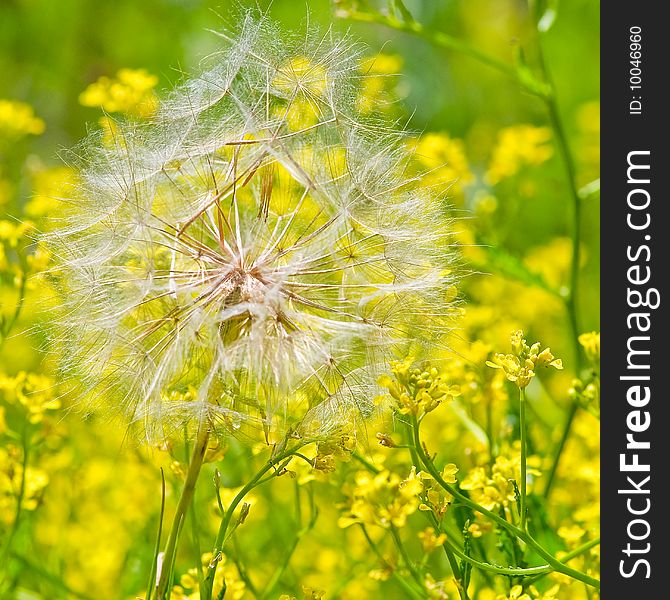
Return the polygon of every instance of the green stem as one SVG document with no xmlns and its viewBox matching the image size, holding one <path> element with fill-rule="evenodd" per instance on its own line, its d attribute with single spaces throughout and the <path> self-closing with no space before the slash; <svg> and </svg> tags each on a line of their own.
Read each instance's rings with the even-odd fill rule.
<svg viewBox="0 0 670 600">
<path fill-rule="evenodd" d="M 269 599 L 272 593 L 279 583 L 290 562 L 292 557 L 296 550 L 300 541 L 304 535 L 314 527 L 318 516 L 318 512 L 315 507 L 312 495 L 310 493 L 310 498 L 311 514 L 309 522 L 297 532 L 289 548 L 284 553 L 281 563 L 277 568 L 266 585 L 265 589 L 259 597 L 262 599 Z"/>
<path fill-rule="evenodd" d="M 37 578 L 42 579 L 44 582 L 63 593 L 68 598 L 75 598 L 81 600 L 94 600 L 93 597 L 78 591 L 70 587 L 57 576 L 45 570 L 39 561 L 34 562 L 21 555 L 11 552 L 11 558 L 20 563 L 23 568 L 31 574 L 32 583 L 35 583 L 33 579 Z"/>
<path fill-rule="evenodd" d="M 523 531 L 527 531 L 527 435 L 526 412 L 526 402 L 525 389 L 520 388 L 519 393 L 520 406 L 519 404 L 520 426 L 521 459 L 520 464 L 520 527 Z"/>
<path fill-rule="evenodd" d="M 370 536 L 365 526 L 361 522 L 360 526 L 368 544 L 375 554 L 382 565 L 387 565 L 391 570 L 392 575 L 396 581 L 400 584 L 411 597 L 418 600 L 423 600 L 426 595 L 421 594 L 391 566 L 387 562 L 380 550 Z"/>
<path fill-rule="evenodd" d="M 462 571 L 456 559 L 454 549 L 452 549 L 451 544 L 446 544 L 446 543 L 441 546 L 450 565 L 452 572 L 457 583 L 457 586 L 461 600 L 469 600 L 468 594 L 463 577 Z M 434 513 L 430 510 L 428 517 L 436 532 L 444 532 L 447 536 L 452 535 L 440 523 Z"/>
<path fill-rule="evenodd" d="M 521 72 L 512 65 L 501 61 L 470 45 L 462 40 L 442 32 L 427 29 L 416 21 L 409 22 L 401 21 L 394 17 L 376 13 L 370 13 L 358 11 L 351 11 L 346 16 L 348 20 L 382 25 L 398 31 L 415 35 L 437 46 L 458 52 L 494 69 L 511 78 L 528 92 L 539 97 L 543 97 L 546 91 L 541 83 L 535 80 L 528 74 Z"/>
<path fill-rule="evenodd" d="M 381 471 L 381 469 L 377 467 L 370 462 L 364 457 L 357 452 L 355 450 L 352 454 L 352 457 L 363 465 L 367 469 L 371 472 L 378 475 Z"/>
<path fill-rule="evenodd" d="M 162 564 L 156 586 L 156 600 L 164 600 L 169 597 L 171 585 L 170 581 L 176 554 L 177 544 L 185 519 L 195 491 L 195 486 L 201 469 L 209 438 L 209 429 L 207 421 L 203 421 L 200 425 L 183 487 L 174 517 L 165 550 L 163 555 Z"/>
<path fill-rule="evenodd" d="M 27 275 L 22 271 L 20 276 L 20 280 L 17 301 L 12 315 L 4 325 L 4 327 L 0 333 L 0 349 L 3 347 L 6 340 L 19 318 L 25 302 L 25 297 L 27 282 Z"/>
<path fill-rule="evenodd" d="M 237 568 L 240 578 L 245 584 L 247 589 L 252 595 L 253 597 L 258 598 L 259 596 L 257 589 L 245 568 L 237 538 L 233 537 L 232 541 L 234 550 L 234 554 L 232 557 L 234 563 Z"/>
<path fill-rule="evenodd" d="M 592 548 L 600 544 L 600 536 L 580 546 L 574 550 L 566 554 L 562 558 L 562 562 L 565 563 L 586 552 Z M 547 574 L 543 574 L 533 577 L 526 581 L 526 585 L 531 585 L 546 575 Z"/>
<path fill-rule="evenodd" d="M 161 506 L 159 516 L 158 529 L 154 549 L 149 577 L 146 588 L 147 592 L 146 600 L 151 600 L 155 585 L 155 580 L 158 556 L 160 552 L 165 509 L 166 485 L 164 472 L 162 467 L 160 468 L 161 480 Z"/>
<path fill-rule="evenodd" d="M 515 526 L 489 510 L 479 505 L 463 494 L 454 486 L 445 482 L 422 446 L 419 435 L 418 424 L 415 417 L 413 419 L 414 445 L 419 457 L 427 470 L 440 486 L 447 491 L 462 504 L 486 516 L 526 543 L 555 570 L 600 590 L 600 581 L 566 565 L 558 560 L 545 549 L 527 532 Z"/>
<path fill-rule="evenodd" d="M 411 575 L 421 589 L 423 594 L 427 597 L 423 580 L 420 574 L 417 570 L 408 554 L 397 529 L 394 525 L 391 525 L 389 529 L 390 533 L 395 545 Z"/>
<path fill-rule="evenodd" d="M 26 487 L 26 472 L 29 464 L 30 444 L 30 436 L 27 423 L 24 423 L 21 436 L 23 453 L 21 469 L 21 476 L 19 484 L 19 489 L 17 493 L 14 517 L 11 528 L 6 538 L 4 547 L 0 555 L 0 563 L 3 567 L 7 567 L 7 559 L 10 553 L 13 541 L 19 529 L 23 507 L 23 503 Z M 0 574 L 0 583 L 3 581 L 7 570 L 3 570 Z"/>
<path fill-rule="evenodd" d="M 570 434 L 573 422 L 578 410 L 579 406 L 578 402 L 573 402 L 569 408 L 568 414 L 564 424 L 560 440 L 556 448 L 552 464 L 548 473 L 546 485 L 543 492 L 545 499 L 549 499 L 556 477 L 562 454 Z"/>
<path fill-rule="evenodd" d="M 548 565 L 542 565 L 524 568 L 518 567 L 503 567 L 479 561 L 467 555 L 459 548 L 447 539 L 444 543 L 453 553 L 466 562 L 481 570 L 507 576 L 529 576 L 543 574 L 547 574 L 553 571 L 552 567 Z"/>
<path fill-rule="evenodd" d="M 572 551 L 566 554 L 562 557 L 562 561 L 566 562 L 586 552 L 592 548 L 600 544 L 600 537 L 599 537 L 585 543 Z"/>
<path fill-rule="evenodd" d="M 576 168 L 557 101 L 555 89 L 549 68 L 545 60 L 539 31 L 537 41 L 539 62 L 543 77 L 551 92 L 544 97 L 557 146 L 564 168 L 570 194 L 571 228 L 571 238 L 572 252 L 569 279 L 569 291 L 565 301 L 574 349 L 575 372 L 578 376 L 582 367 L 582 353 L 578 340 L 580 332 L 578 313 L 579 285 L 579 275 L 581 259 L 582 215 L 581 199 L 577 179 Z M 549 498 L 566 441 L 569 437 L 576 413 L 579 407 L 575 400 L 570 407 L 548 476 L 544 491 L 545 500 Z"/>
<path fill-rule="evenodd" d="M 264 478 L 265 474 L 271 469 L 294 454 L 304 443 L 294 448 L 281 452 L 269 460 L 254 476 L 250 481 L 246 483 L 230 503 L 224 514 L 216 537 L 212 554 L 212 558 L 207 568 L 203 584 L 200 591 L 201 600 L 211 600 L 216 571 L 226 539 L 227 532 L 233 517 L 234 512 L 239 504 L 251 490 L 271 478 L 271 477 Z"/>
</svg>

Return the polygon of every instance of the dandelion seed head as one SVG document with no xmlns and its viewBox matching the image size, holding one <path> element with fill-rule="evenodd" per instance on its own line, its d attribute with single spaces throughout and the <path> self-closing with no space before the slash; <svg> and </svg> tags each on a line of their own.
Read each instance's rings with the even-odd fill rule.
<svg viewBox="0 0 670 600">
<path fill-rule="evenodd" d="M 362 49 L 348 38 L 311 31 L 300 37 L 288 37 L 265 18 L 248 13 L 237 35 L 221 34 L 223 49 L 204 60 L 201 72 L 167 95 L 149 120 L 116 122 L 111 139 L 94 134 L 71 154 L 80 175 L 56 233 L 50 235 L 64 298 L 59 340 L 67 357 L 65 369 L 85 387 L 77 393 L 85 406 L 130 419 L 148 440 L 155 440 L 205 418 L 223 432 L 275 441 L 287 434 L 322 436 L 372 414 L 378 378 L 390 358 L 443 342 L 454 306 L 447 291 L 454 283 L 450 228 L 441 201 L 410 169 L 402 133 L 370 115 L 358 115 Z"/>
</svg>

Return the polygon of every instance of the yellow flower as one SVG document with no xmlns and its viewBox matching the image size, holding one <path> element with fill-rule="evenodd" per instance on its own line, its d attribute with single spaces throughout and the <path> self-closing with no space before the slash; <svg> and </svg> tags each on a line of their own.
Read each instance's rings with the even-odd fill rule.
<svg viewBox="0 0 670 600">
<path fill-rule="evenodd" d="M 569 526 L 563 526 L 558 529 L 557 533 L 566 543 L 569 547 L 570 546 L 574 545 L 585 535 L 586 531 L 576 524 L 573 524 Z"/>
<path fill-rule="evenodd" d="M 312 96 L 322 96 L 326 90 L 328 85 L 327 76 L 327 72 L 323 65 L 315 63 L 308 58 L 303 56 L 298 56 L 292 58 L 279 69 L 273 79 L 272 84 L 278 90 L 288 96 L 292 96 L 297 93 Z"/>
<path fill-rule="evenodd" d="M 32 107 L 22 102 L 0 99 L 0 140 L 15 141 L 29 135 L 39 135 L 45 131 L 45 124 L 43 120 L 36 116 Z"/>
<path fill-rule="evenodd" d="M 455 475 L 459 470 L 457 466 L 452 463 L 448 463 L 444 468 L 441 475 L 443 480 L 448 483 L 456 483 L 457 480 Z"/>
<path fill-rule="evenodd" d="M 21 371 L 14 377 L 6 377 L 0 376 L 0 391 L 4 391 L 8 402 L 18 401 L 27 410 L 29 422 L 34 424 L 42 421 L 45 411 L 59 409 L 61 405 L 60 399 L 55 394 L 55 385 L 52 379 L 44 375 L 32 373 L 28 373 Z"/>
<path fill-rule="evenodd" d="M 447 538 L 446 534 L 442 533 L 436 535 L 434 528 L 428 527 L 417 534 L 422 543 L 423 552 L 427 554 L 440 547 L 445 542 Z"/>
<path fill-rule="evenodd" d="M 583 347 L 587 357 L 591 362 L 597 365 L 600 360 L 600 333 L 595 331 L 587 333 L 581 334 L 578 339 L 579 343 Z"/>
<path fill-rule="evenodd" d="M 401 414 L 411 414 L 418 416 L 430 412 L 439 406 L 441 402 L 451 399 L 461 394 L 459 386 L 447 384 L 445 380 L 434 367 L 423 370 L 416 367 L 412 368 L 413 358 L 409 357 L 403 361 L 391 361 L 391 370 L 394 377 L 383 375 L 378 378 L 378 384 L 388 390 L 390 395 L 396 402 L 396 406 Z"/>
<path fill-rule="evenodd" d="M 414 513 L 419 506 L 420 501 L 418 495 L 423 491 L 424 487 L 420 477 L 414 466 L 406 479 L 402 479 L 398 474 L 383 469 L 379 474 L 372 474 L 366 471 L 362 471 L 356 474 L 354 486 L 348 493 L 349 501 L 345 508 L 345 514 L 338 519 L 338 527 L 345 528 L 357 523 L 372 524 L 387 528 L 391 526 L 401 527 L 405 525 L 408 516 Z"/>
<path fill-rule="evenodd" d="M 20 240 L 25 237 L 25 234 L 33 229 L 33 225 L 30 221 L 18 222 L 14 222 L 7 220 L 0 220 L 0 241 L 4 241 L 12 248 L 16 248 Z"/>
<path fill-rule="evenodd" d="M 49 482 L 49 476 L 45 470 L 29 466 L 25 468 L 25 478 L 24 473 L 22 450 L 11 444 L 0 448 L 0 524 L 12 518 L 13 509 L 18 498 L 22 494 L 22 500 L 21 507 L 25 510 L 33 511 L 39 506 L 45 488 Z"/>
<path fill-rule="evenodd" d="M 460 484 L 461 489 L 468 490 L 473 500 L 489 510 L 495 509 L 501 506 L 506 507 L 514 506 L 516 502 L 516 492 L 513 482 L 520 481 L 520 446 L 518 441 L 510 447 L 503 448 L 500 455 L 495 459 L 490 476 L 485 468 L 480 466 L 471 469 Z M 529 456 L 528 463 L 527 475 L 538 477 L 542 473 L 536 468 L 539 460 L 537 456 Z"/>
<path fill-rule="evenodd" d="M 515 175 L 524 165 L 538 165 L 546 161 L 552 156 L 553 150 L 549 143 L 551 138 L 551 130 L 547 127 L 537 127 L 525 124 L 521 124 L 505 128 L 499 132 L 498 137 L 486 175 L 487 181 L 494 185 L 503 179 Z"/>
<path fill-rule="evenodd" d="M 508 380 L 513 382 L 521 389 L 525 388 L 536 374 L 536 369 L 543 367 L 553 367 L 559 370 L 563 368 L 561 359 L 555 358 L 548 347 L 541 351 L 539 341 L 529 347 L 523 336 L 523 331 L 519 330 L 511 334 L 511 343 L 514 354 L 494 354 L 491 360 L 485 363 L 490 367 L 503 370 Z"/>
<path fill-rule="evenodd" d="M 482 528 L 479 524 L 475 522 L 470 524 L 467 529 L 470 534 L 473 538 L 478 538 L 482 536 L 483 532 Z"/>
<path fill-rule="evenodd" d="M 115 78 L 111 78 L 104 76 L 88 86 L 79 96 L 79 102 L 84 106 L 99 107 L 108 112 L 116 112 L 135 117 L 146 117 L 151 115 L 156 111 L 157 101 L 153 90 L 159 79 L 143 69 L 131 69 L 125 68 L 119 70 Z"/>
<path fill-rule="evenodd" d="M 396 80 L 394 76 L 400 72 L 403 62 L 401 56 L 382 54 L 364 59 L 361 63 L 360 69 L 363 74 L 360 92 L 357 99 L 357 107 L 364 114 L 382 111 L 389 111 L 394 107 L 393 100 L 397 98 Z"/>
<path fill-rule="evenodd" d="M 452 138 L 444 133 L 428 133 L 409 143 L 410 147 L 415 151 L 415 158 L 420 166 L 428 171 L 425 177 L 424 184 L 428 186 L 448 187 L 457 194 L 461 194 L 463 188 L 474 181 L 474 176 L 470 168 L 462 140 Z"/>
<path fill-rule="evenodd" d="M 53 216 L 60 204 L 59 200 L 67 196 L 67 192 L 69 188 L 77 183 L 77 178 L 74 169 L 67 167 L 56 167 L 39 170 L 32 176 L 33 194 L 29 201 L 25 204 L 25 214 L 32 218 L 37 218 L 45 216 Z"/>
</svg>

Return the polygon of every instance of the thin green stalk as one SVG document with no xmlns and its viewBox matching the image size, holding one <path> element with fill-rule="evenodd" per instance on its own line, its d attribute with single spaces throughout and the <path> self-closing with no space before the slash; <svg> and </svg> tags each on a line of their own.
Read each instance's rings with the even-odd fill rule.
<svg viewBox="0 0 670 600">
<path fill-rule="evenodd" d="M 413 585 L 412 585 L 393 568 L 390 566 L 392 575 L 395 579 L 411 597 L 417 600 L 423 600 L 426 596 L 418 592 Z M 368 544 L 375 554 L 380 562 L 384 565 L 388 564 L 380 550 L 370 536 L 364 524 L 359 524 Z"/>
<path fill-rule="evenodd" d="M 457 586 L 461 600 L 469 600 L 468 593 L 464 583 L 462 571 L 455 556 L 455 553 L 450 544 L 442 544 L 443 551 L 450 565 L 453 575 L 457 582 Z M 438 520 L 434 513 L 431 510 L 427 515 L 435 530 L 435 531 L 442 532 L 449 536 L 452 534 L 446 530 Z"/>
<path fill-rule="evenodd" d="M 147 590 L 147 595 L 145 600 L 151 600 L 152 595 L 156 584 L 155 580 L 158 555 L 159 555 L 162 535 L 165 506 L 166 488 L 165 475 L 162 467 L 160 468 L 161 478 L 161 506 L 159 516 L 158 533 L 157 531 L 156 541 L 152 558 L 152 564 L 146 588 Z"/>
<path fill-rule="evenodd" d="M 419 457 L 427 470 L 442 488 L 447 491 L 462 504 L 486 516 L 526 543 L 555 570 L 600 590 L 600 581 L 566 565 L 557 559 L 543 547 L 527 532 L 513 525 L 487 509 L 479 505 L 463 494 L 454 486 L 445 482 L 424 449 L 420 441 L 417 420 L 413 417 L 414 445 Z"/>
<path fill-rule="evenodd" d="M 6 340 L 19 318 L 25 302 L 25 296 L 27 284 L 27 277 L 24 271 L 22 269 L 20 276 L 20 280 L 17 301 L 12 315 L 6 323 L 5 323 L 0 336 L 0 349 L 3 347 Z"/>
<path fill-rule="evenodd" d="M 389 529 L 390 533 L 395 545 L 412 577 L 416 582 L 417 584 L 427 596 L 425 589 L 425 585 L 421 576 L 417 570 L 408 554 L 397 529 L 394 525 L 391 525 Z"/>
<path fill-rule="evenodd" d="M 415 21 L 401 21 L 394 17 L 376 13 L 370 13 L 358 11 L 351 11 L 346 16 L 348 20 L 382 25 L 398 31 L 415 35 L 437 46 L 456 51 L 496 70 L 510 78 L 520 85 L 528 92 L 542 98 L 546 92 L 542 83 L 537 81 L 528 73 L 521 71 L 510 64 L 503 62 L 468 44 L 464 41 L 443 32 L 430 30 Z"/>
<path fill-rule="evenodd" d="M 281 563 L 276 569 L 259 598 L 269 600 L 271 594 L 279 583 L 290 562 L 291 559 L 297 548 L 300 541 L 304 535 L 314 527 L 318 516 L 318 512 L 314 504 L 313 495 L 310 490 L 310 504 L 311 514 L 309 522 L 297 532 L 289 548 L 284 552 Z M 296 499 L 299 501 L 299 497 Z"/>
<path fill-rule="evenodd" d="M 537 40 L 539 62 L 543 77 L 552 92 L 544 98 L 548 111 L 550 123 L 554 132 L 556 143 L 564 168 L 571 199 L 571 240 L 572 252 L 569 279 L 569 292 L 565 301 L 574 349 L 575 371 L 578 376 L 582 367 L 582 353 L 578 340 L 580 332 L 578 313 L 579 285 L 579 275 L 581 259 L 582 217 L 581 198 L 577 181 L 576 168 L 557 101 L 555 89 L 549 68 L 544 57 L 540 33 L 538 31 Z M 570 407 L 546 482 L 544 493 L 545 500 L 549 498 L 561 457 L 579 406 L 574 400 Z"/>
<path fill-rule="evenodd" d="M 527 531 L 527 434 L 526 411 L 526 400 L 525 389 L 519 388 L 519 397 L 520 403 L 519 407 L 520 423 L 520 436 L 521 450 L 520 473 L 520 527 L 523 531 Z"/>
<path fill-rule="evenodd" d="M 569 406 L 568 414 L 565 421 L 560 439 L 555 451 L 551 466 L 548 473 L 543 495 L 548 500 L 550 496 L 564 449 L 571 432 L 573 422 L 579 408 L 578 402 L 574 402 Z"/>
<path fill-rule="evenodd" d="M 45 582 L 66 595 L 69 598 L 75 598 L 79 600 L 94 600 L 93 597 L 78 591 L 70 587 L 57 576 L 45 570 L 39 562 L 34 562 L 21 555 L 11 552 L 11 558 L 21 564 L 26 571 L 30 572 L 31 576 L 41 579 Z"/>
<path fill-rule="evenodd" d="M 562 562 L 567 562 L 580 555 L 586 552 L 592 548 L 600 544 L 600 537 L 598 537 L 585 543 L 581 545 L 577 548 L 566 554 L 562 558 Z"/>
<path fill-rule="evenodd" d="M 583 554 L 592 548 L 600 544 L 600 536 L 594 539 L 589 541 L 570 552 L 566 554 L 562 557 L 562 562 L 566 563 L 575 558 Z M 538 575 L 526 581 L 527 585 L 531 585 L 546 575 L 544 574 Z"/>
<path fill-rule="evenodd" d="M 227 533 L 235 510 L 239 504 L 251 490 L 272 478 L 274 474 L 270 477 L 264 478 L 265 474 L 271 469 L 293 455 L 302 445 L 281 452 L 269 460 L 238 493 L 231 502 L 224 514 L 216 537 L 212 554 L 212 559 L 206 570 L 206 574 L 200 592 L 201 596 L 201 600 L 211 600 L 215 574 L 225 542 Z"/>
<path fill-rule="evenodd" d="M 549 565 L 542 565 L 524 568 L 518 567 L 504 567 L 479 561 L 467 555 L 459 548 L 447 539 L 444 543 L 453 553 L 466 562 L 481 570 L 497 574 L 508 576 L 529 576 L 543 574 L 547 574 L 555 570 Z"/>
<path fill-rule="evenodd" d="M 14 539 L 19 529 L 23 506 L 23 501 L 26 488 L 26 472 L 28 467 L 30 451 L 30 435 L 27 423 L 24 423 L 21 436 L 23 453 L 21 475 L 16 501 L 16 505 L 13 522 L 10 530 L 6 538 L 4 547 L 0 553 L 0 565 L 6 568 L 0 574 L 0 584 L 4 580 L 6 573 L 7 561 L 12 545 Z"/>
<path fill-rule="evenodd" d="M 156 600 L 164 600 L 169 597 L 171 586 L 170 582 L 177 548 L 177 544 L 185 519 L 195 491 L 195 486 L 201 469 L 209 438 L 209 427 L 207 422 L 203 421 L 200 425 L 182 490 L 169 534 L 156 587 Z"/>
<path fill-rule="evenodd" d="M 259 596 L 257 589 L 245 568 L 241 554 L 237 538 L 233 535 L 232 541 L 234 550 L 233 561 L 238 571 L 240 578 L 245 584 L 247 589 L 254 597 L 258 598 Z"/>
<path fill-rule="evenodd" d="M 363 465 L 367 469 L 371 472 L 377 474 L 381 473 L 381 469 L 380 469 L 371 463 L 361 455 L 357 452 L 354 451 L 352 454 L 352 457 Z"/>
</svg>

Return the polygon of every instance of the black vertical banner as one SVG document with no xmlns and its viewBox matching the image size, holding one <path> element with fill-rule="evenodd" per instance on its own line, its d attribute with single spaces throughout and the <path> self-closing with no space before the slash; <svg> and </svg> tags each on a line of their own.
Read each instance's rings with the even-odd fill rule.
<svg viewBox="0 0 670 600">
<path fill-rule="evenodd" d="M 661 2 L 603 2 L 601 10 L 601 60 L 602 154 L 601 173 L 602 243 L 602 537 L 602 597 L 606 600 L 631 597 L 650 599 L 670 598 L 668 552 L 668 515 L 670 511 L 670 423 L 667 417 L 670 398 L 670 337 L 662 318 L 670 298 L 667 282 L 670 264 L 670 236 L 666 206 L 670 200 L 670 166 L 667 112 L 670 106 L 666 91 L 670 83 L 668 68 L 670 31 L 661 15 Z"/>
</svg>

